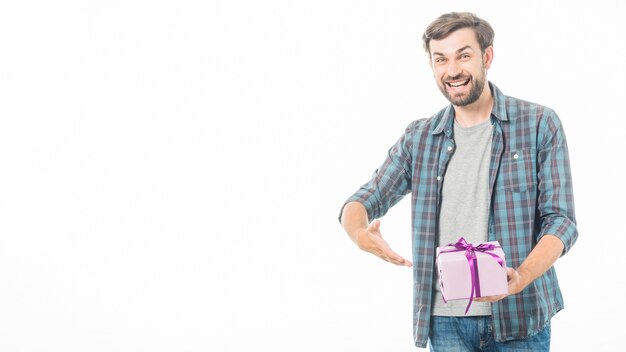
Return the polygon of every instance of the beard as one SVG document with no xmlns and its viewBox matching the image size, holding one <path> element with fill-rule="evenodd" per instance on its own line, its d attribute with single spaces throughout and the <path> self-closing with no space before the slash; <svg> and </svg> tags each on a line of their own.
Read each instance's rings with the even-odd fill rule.
<svg viewBox="0 0 626 352">
<path fill-rule="evenodd" d="M 466 106 L 473 103 L 477 101 L 481 95 L 484 89 L 485 85 L 485 71 L 484 66 L 479 77 L 475 78 L 470 75 L 458 75 L 454 77 L 447 76 L 443 78 L 441 83 L 438 86 L 443 95 L 455 106 Z M 471 81 L 467 84 L 471 84 L 471 88 L 468 94 L 464 95 L 451 95 L 446 88 L 447 86 L 446 82 L 454 80 L 461 80 L 463 79 L 468 79 Z"/>
</svg>

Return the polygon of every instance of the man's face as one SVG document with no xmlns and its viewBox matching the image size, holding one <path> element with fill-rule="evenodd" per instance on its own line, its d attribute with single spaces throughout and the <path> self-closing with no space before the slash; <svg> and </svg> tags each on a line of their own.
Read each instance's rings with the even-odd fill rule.
<svg viewBox="0 0 626 352">
<path fill-rule="evenodd" d="M 474 31 L 470 27 L 457 30 L 442 40 L 430 40 L 430 65 L 433 71 L 437 85 L 446 98 L 455 106 L 466 106 L 475 102 L 481 95 L 486 84 L 486 71 L 490 66 L 493 56 L 493 51 L 492 47 L 487 48 L 483 57 Z"/>
</svg>

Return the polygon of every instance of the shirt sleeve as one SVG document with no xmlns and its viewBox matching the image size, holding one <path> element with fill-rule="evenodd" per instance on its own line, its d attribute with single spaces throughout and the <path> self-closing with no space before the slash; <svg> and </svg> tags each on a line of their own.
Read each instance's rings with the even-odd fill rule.
<svg viewBox="0 0 626 352">
<path fill-rule="evenodd" d="M 370 180 L 359 188 L 354 194 L 345 201 L 339 214 L 339 219 L 340 223 L 343 210 L 343 206 L 350 202 L 358 202 L 364 205 L 367 211 L 369 221 L 382 217 L 389 209 L 403 198 L 411 189 L 411 156 L 413 128 L 412 128 L 417 121 L 408 127 L 400 138 L 389 150 L 386 158 L 382 165 L 374 172 Z"/>
<path fill-rule="evenodd" d="M 541 228 L 536 241 L 547 234 L 553 235 L 561 239 L 564 245 L 563 255 L 570 250 L 578 236 L 575 215 L 572 183 L 567 143 L 562 125 L 557 115 L 551 109 L 547 109 L 539 126 L 538 141 L 539 148 L 538 155 L 538 213 L 540 220 Z"/>
</svg>

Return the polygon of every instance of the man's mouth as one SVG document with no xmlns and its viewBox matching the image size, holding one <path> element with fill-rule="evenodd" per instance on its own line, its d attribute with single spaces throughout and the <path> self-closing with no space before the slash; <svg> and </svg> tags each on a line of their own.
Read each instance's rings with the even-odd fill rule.
<svg viewBox="0 0 626 352">
<path fill-rule="evenodd" d="M 452 88 L 456 88 L 467 85 L 470 81 L 470 78 L 463 80 L 459 80 L 449 81 L 445 82 L 445 84 Z"/>
</svg>

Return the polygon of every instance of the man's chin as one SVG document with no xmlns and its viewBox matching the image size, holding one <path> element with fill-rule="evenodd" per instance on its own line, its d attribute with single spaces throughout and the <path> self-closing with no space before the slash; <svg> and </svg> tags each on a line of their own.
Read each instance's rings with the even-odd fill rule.
<svg viewBox="0 0 626 352">
<path fill-rule="evenodd" d="M 467 100 L 468 97 L 465 95 L 460 95 L 452 96 L 448 94 L 445 95 L 447 99 L 452 105 L 459 106 L 464 106 L 470 104 Z"/>
<path fill-rule="evenodd" d="M 458 99 L 456 100 L 451 100 L 452 105 L 459 107 L 463 107 L 468 105 L 472 103 L 467 101 L 467 100 L 462 99 Z"/>
<path fill-rule="evenodd" d="M 468 92 L 451 94 L 447 91 L 444 92 L 444 95 L 452 105 L 459 107 L 463 107 L 471 104 L 477 101 L 482 93 L 482 89 L 479 91 L 475 89 L 472 89 Z"/>
</svg>

